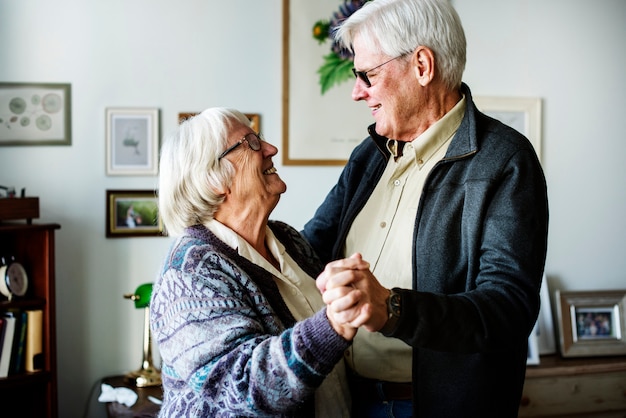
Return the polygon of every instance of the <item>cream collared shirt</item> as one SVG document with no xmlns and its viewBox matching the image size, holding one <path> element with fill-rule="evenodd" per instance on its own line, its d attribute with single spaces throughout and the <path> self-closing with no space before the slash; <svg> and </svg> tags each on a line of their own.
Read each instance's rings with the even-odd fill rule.
<svg viewBox="0 0 626 418">
<path fill-rule="evenodd" d="M 414 140 L 405 144 L 402 155 L 396 159 L 390 158 L 383 174 L 368 201 L 356 218 L 347 236 L 344 255 L 349 256 L 356 252 L 360 252 L 381 284 L 388 288 L 398 287 L 412 289 L 412 261 L 414 229 L 418 205 L 427 176 L 435 165 L 444 157 L 449 145 L 461 122 L 465 111 L 464 97 L 447 114 Z M 347 364 L 361 376 L 387 381 L 408 382 L 412 380 L 412 348 L 399 339 L 385 337 L 379 333 L 372 333 L 360 330 L 346 356 Z"/>
<path fill-rule="evenodd" d="M 273 265 L 260 255 L 257 250 L 230 228 L 215 220 L 210 220 L 206 226 L 212 232 L 222 241 L 235 250 L 242 256 L 271 273 L 276 279 L 276 283 L 282 297 L 293 316 L 298 321 L 308 318 L 325 306 L 320 293 L 315 284 L 315 280 L 302 270 L 286 251 L 284 246 L 276 238 L 270 228 L 266 226 L 266 242 L 270 251 L 279 264 L 280 270 L 276 269 Z M 316 391 L 315 400 L 316 416 L 350 418 L 350 393 L 346 378 L 344 365 L 341 361 L 328 376 Z"/>
</svg>

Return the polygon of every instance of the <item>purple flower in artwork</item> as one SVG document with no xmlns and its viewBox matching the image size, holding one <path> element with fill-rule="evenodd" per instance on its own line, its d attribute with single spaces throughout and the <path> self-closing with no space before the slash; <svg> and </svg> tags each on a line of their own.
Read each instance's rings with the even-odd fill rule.
<svg viewBox="0 0 626 418">
<path fill-rule="evenodd" d="M 312 32 L 313 38 L 317 40 L 321 44 L 327 40 L 331 40 L 330 53 L 324 57 L 324 63 L 317 72 L 320 74 L 320 84 L 322 88 L 322 94 L 326 91 L 333 85 L 338 84 L 350 78 L 353 58 L 354 58 L 352 51 L 341 46 L 335 41 L 333 36 L 338 27 L 350 16 L 358 10 L 366 3 L 374 0 L 345 0 L 339 6 L 338 10 L 333 13 L 329 20 L 319 20 L 314 24 Z"/>
</svg>

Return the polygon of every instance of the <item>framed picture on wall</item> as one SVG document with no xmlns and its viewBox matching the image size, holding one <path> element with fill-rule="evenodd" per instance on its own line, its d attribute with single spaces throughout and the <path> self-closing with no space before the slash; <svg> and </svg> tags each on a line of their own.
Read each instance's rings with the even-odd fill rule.
<svg viewBox="0 0 626 418">
<path fill-rule="evenodd" d="M 626 290 L 616 290 L 614 291 L 557 291 L 556 296 L 558 307 L 560 349 L 562 357 L 580 357 L 626 355 Z"/>
<path fill-rule="evenodd" d="M 478 96 L 473 98 L 478 109 L 482 112 L 496 119 L 517 130 L 529 139 L 532 144 L 539 159 L 541 161 L 542 103 L 541 99 L 532 97 L 527 98 L 521 97 L 484 97 Z"/>
<path fill-rule="evenodd" d="M 158 197 L 155 191 L 151 190 L 106 190 L 106 238 L 112 238 L 150 236 L 164 236 L 164 228 L 158 213 Z"/>
<path fill-rule="evenodd" d="M 0 83 L 0 146 L 47 145 L 71 145 L 72 134 L 71 123 L 71 85 L 56 83 Z"/>
<path fill-rule="evenodd" d="M 106 175 L 112 175 L 155 176 L 158 172 L 159 122 L 159 110 L 155 108 L 106 108 Z"/>
<path fill-rule="evenodd" d="M 254 113 L 244 113 L 248 118 L 251 122 L 251 127 L 256 133 L 260 133 L 261 129 L 260 114 Z M 198 114 L 200 112 L 180 112 L 178 115 L 178 122 L 180 123 L 185 120 Z"/>
<path fill-rule="evenodd" d="M 326 63 L 325 59 L 331 51 L 329 42 L 321 43 L 312 36 L 315 23 L 321 19 L 328 19 L 342 4 L 336 0 L 301 1 L 291 0 L 283 0 L 283 109 L 282 116 L 283 124 L 282 159 L 283 165 L 307 165 L 340 166 L 344 165 L 355 147 L 368 136 L 367 127 L 374 122 L 370 109 L 362 102 L 352 101 L 351 93 L 354 82 L 354 77 L 350 70 L 353 66 L 350 61 L 339 65 L 346 65 L 349 78 L 322 93 L 319 72 Z"/>
</svg>

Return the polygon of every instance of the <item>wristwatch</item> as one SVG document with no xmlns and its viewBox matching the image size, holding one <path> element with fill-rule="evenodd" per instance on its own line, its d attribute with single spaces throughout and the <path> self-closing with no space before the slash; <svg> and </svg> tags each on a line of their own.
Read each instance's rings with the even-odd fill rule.
<svg viewBox="0 0 626 418">
<path fill-rule="evenodd" d="M 396 329 L 398 321 L 400 317 L 401 313 L 401 296 L 397 288 L 390 289 L 390 294 L 387 301 L 388 320 L 380 331 L 382 334 L 387 336 L 392 333 Z"/>
</svg>

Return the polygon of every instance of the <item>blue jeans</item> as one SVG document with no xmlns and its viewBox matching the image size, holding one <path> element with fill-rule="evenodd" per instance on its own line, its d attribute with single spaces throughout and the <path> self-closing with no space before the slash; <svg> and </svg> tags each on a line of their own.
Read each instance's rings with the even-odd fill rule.
<svg viewBox="0 0 626 418">
<path fill-rule="evenodd" d="M 411 395 L 412 387 L 408 384 L 400 383 L 396 384 L 364 378 L 357 375 L 347 366 L 346 371 L 351 391 L 352 403 L 352 418 L 412 418 L 412 404 Z"/>
<path fill-rule="evenodd" d="M 352 406 L 353 404 L 352 416 L 356 418 L 412 418 L 412 401 L 408 400 L 403 400 L 383 401 L 379 399 L 353 399 Z"/>
</svg>

